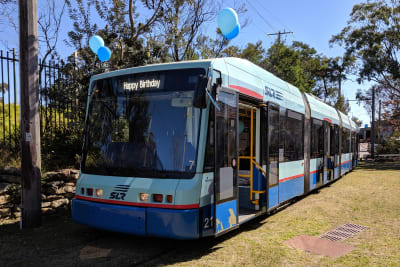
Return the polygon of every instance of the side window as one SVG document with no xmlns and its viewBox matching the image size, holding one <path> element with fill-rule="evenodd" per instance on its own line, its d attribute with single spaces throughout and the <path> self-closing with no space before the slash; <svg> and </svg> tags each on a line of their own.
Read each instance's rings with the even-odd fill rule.
<svg viewBox="0 0 400 267">
<path fill-rule="evenodd" d="M 214 170 L 215 159 L 214 158 L 215 151 L 214 146 L 215 122 L 215 118 L 214 111 L 215 109 L 213 105 L 210 105 L 209 118 L 208 128 L 207 133 L 207 137 L 205 154 L 204 167 L 204 172 L 213 172 Z"/>
<path fill-rule="evenodd" d="M 323 157 L 324 147 L 324 131 L 323 122 L 320 120 L 316 119 L 312 119 L 311 134 L 311 150 L 310 157 L 312 158 L 316 158 Z"/>
<path fill-rule="evenodd" d="M 342 153 L 349 153 L 350 151 L 350 145 L 349 147 L 350 137 L 349 130 L 345 128 L 343 128 L 342 131 Z"/>
<path fill-rule="evenodd" d="M 285 129 L 286 136 L 285 147 L 285 160 L 290 161 L 302 160 L 304 157 L 303 127 L 304 123 L 304 115 L 290 110 L 288 110 L 287 115 Z"/>
<path fill-rule="evenodd" d="M 280 146 L 279 145 L 279 109 L 271 107 L 268 112 L 268 139 L 267 143 L 269 147 L 269 169 L 268 167 L 269 175 L 269 185 L 270 187 L 274 186 L 278 184 L 278 171 L 279 165 L 278 167 L 279 150 Z"/>
<path fill-rule="evenodd" d="M 287 160 L 285 157 L 285 152 L 284 154 L 285 149 L 286 139 L 286 116 L 287 110 L 284 108 L 280 107 L 279 114 L 279 130 L 280 128 L 279 135 L 279 162 L 286 162 Z"/>
</svg>

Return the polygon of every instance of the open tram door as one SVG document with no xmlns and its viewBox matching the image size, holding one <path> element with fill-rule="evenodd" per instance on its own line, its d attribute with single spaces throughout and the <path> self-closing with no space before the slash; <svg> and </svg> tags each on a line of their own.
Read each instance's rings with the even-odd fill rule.
<svg viewBox="0 0 400 267">
<path fill-rule="evenodd" d="M 228 88 L 221 87 L 218 91 L 218 93 L 214 115 L 215 127 L 215 147 L 214 198 L 214 220 L 213 224 L 215 228 L 215 235 L 217 236 L 225 232 L 239 227 L 238 221 L 238 217 L 237 180 L 238 139 L 238 93 Z"/>
</svg>

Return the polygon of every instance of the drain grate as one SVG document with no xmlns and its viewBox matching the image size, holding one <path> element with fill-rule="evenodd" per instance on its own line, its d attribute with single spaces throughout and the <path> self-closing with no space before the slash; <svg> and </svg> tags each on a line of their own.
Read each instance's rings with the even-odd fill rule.
<svg viewBox="0 0 400 267">
<path fill-rule="evenodd" d="M 334 241 L 340 241 L 349 238 L 358 233 L 368 228 L 368 227 L 360 225 L 350 223 L 346 223 L 333 230 L 321 235 L 320 238 L 329 239 L 327 240 Z"/>
</svg>

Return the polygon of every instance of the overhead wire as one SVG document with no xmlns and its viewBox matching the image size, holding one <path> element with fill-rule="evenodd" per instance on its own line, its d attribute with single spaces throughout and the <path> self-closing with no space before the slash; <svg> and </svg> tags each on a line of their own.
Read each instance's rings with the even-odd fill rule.
<svg viewBox="0 0 400 267">
<path fill-rule="evenodd" d="M 249 5 L 256 13 L 263 21 L 266 25 L 274 31 L 276 31 L 276 30 L 272 25 L 272 24 L 267 21 L 259 12 L 256 7 L 254 7 L 252 3 L 250 1 L 246 0 L 246 1 Z"/>
<path fill-rule="evenodd" d="M 294 34 L 290 27 L 289 27 L 283 23 L 281 19 L 280 19 L 276 16 L 263 5 L 262 4 L 259 0 L 255 0 L 255 1 L 257 4 L 259 6 L 267 13 L 272 17 L 279 23 L 284 27 L 284 30 L 287 30 L 293 33 L 291 34 L 293 37 L 294 39 Z M 274 28 L 273 30 L 276 32 L 276 31 Z"/>
</svg>

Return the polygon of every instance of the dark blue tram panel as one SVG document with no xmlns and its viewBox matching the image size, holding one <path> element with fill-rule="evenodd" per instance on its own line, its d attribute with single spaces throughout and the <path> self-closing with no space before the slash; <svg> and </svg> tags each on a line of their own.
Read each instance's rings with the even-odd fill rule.
<svg viewBox="0 0 400 267">
<path fill-rule="evenodd" d="M 197 239 L 203 237 L 220 235 L 260 215 L 268 213 L 289 201 L 333 181 L 357 165 L 356 127 L 348 117 L 309 94 L 302 95 L 298 89 L 246 60 L 231 58 L 152 65 L 128 69 L 94 76 L 91 81 L 86 118 L 85 142 L 81 173 L 77 183 L 75 198 L 72 202 L 72 218 L 75 222 L 106 230 L 141 236 L 151 236 L 178 239 Z M 219 90 L 210 93 L 207 107 L 194 104 L 195 89 L 203 83 Z M 239 169 L 239 157 L 250 161 L 248 170 Z M 122 125 L 117 138 L 110 125 Z M 144 115 L 139 112 L 144 106 L 149 107 Z M 103 107 L 113 109 L 111 117 Z M 305 147 L 302 142 L 310 143 L 310 147 Z M 248 147 L 246 141 L 251 140 Z"/>
<path fill-rule="evenodd" d="M 199 237 L 199 209 L 194 209 L 184 210 L 164 209 L 144 207 L 136 207 L 98 203 L 77 199 L 73 199 L 72 204 L 72 217 L 75 222 L 106 230 L 144 236 L 154 236 L 179 239 L 195 239 Z"/>
</svg>

